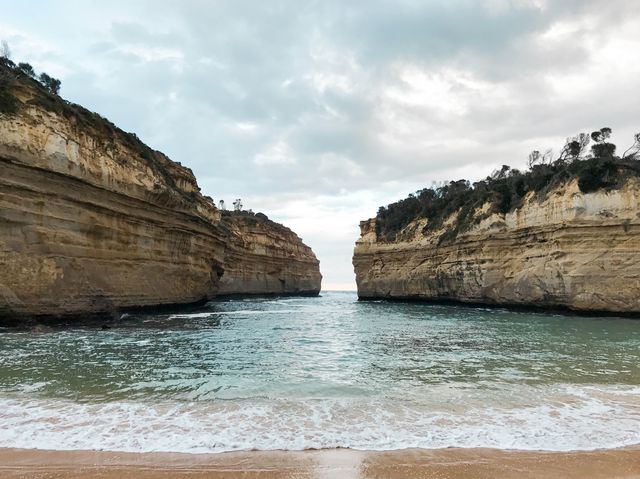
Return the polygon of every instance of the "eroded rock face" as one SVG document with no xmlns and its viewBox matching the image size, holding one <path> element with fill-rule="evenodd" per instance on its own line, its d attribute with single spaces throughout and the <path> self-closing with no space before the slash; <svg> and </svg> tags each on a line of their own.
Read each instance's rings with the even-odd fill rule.
<svg viewBox="0 0 640 479">
<path fill-rule="evenodd" d="M 424 237 L 420 222 L 409 225 L 394 242 L 378 242 L 374 219 L 361 222 L 361 238 L 357 241 L 353 258 L 359 297 L 364 298 L 384 298 L 442 300 L 504 305 L 568 308 L 574 310 L 640 313 L 640 184 L 631 178 L 622 189 L 582 194 L 575 181 L 552 192 L 542 202 L 531 194 L 521 208 L 505 215 L 493 214 L 452 241 L 438 244 L 439 231 Z"/>
<path fill-rule="evenodd" d="M 37 89 L 22 88 L 17 91 L 21 106 L 18 112 L 10 115 L 0 113 L 0 317 L 89 315 L 115 311 L 121 308 L 189 303 L 212 298 L 222 289 L 224 293 L 318 293 L 320 289 L 319 265 L 313 253 L 294 233 L 284 234 L 270 222 L 260 223 L 259 228 L 231 228 L 222 222 L 220 212 L 209 198 L 202 196 L 192 172 L 142 144 L 137 138 L 101 124 L 102 119 L 93 118 L 93 125 L 67 112 L 63 115 L 32 103 L 39 95 Z"/>
<path fill-rule="evenodd" d="M 287 228 L 272 222 L 254 217 L 225 214 L 222 221 L 231 231 L 232 239 L 227 246 L 225 261 L 225 272 L 220 281 L 219 294 L 289 294 L 314 295 L 319 293 L 321 277 L 318 267 L 318 262 L 311 248 L 305 245 L 297 235 Z"/>
</svg>

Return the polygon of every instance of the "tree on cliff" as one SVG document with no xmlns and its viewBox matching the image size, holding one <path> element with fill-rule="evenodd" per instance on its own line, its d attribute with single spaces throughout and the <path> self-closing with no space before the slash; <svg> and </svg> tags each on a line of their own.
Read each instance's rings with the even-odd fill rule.
<svg viewBox="0 0 640 479">
<path fill-rule="evenodd" d="M 634 136 L 634 142 L 631 147 L 626 150 L 622 156 L 623 159 L 639 159 L 640 153 L 640 133 L 636 133 Z"/>
<path fill-rule="evenodd" d="M 592 152 L 595 157 L 602 158 L 610 158 L 614 155 L 616 147 L 617 146 L 613 144 L 606 141 L 611 137 L 612 129 L 607 127 L 604 127 L 599 130 L 591 133 L 591 138 L 596 144 L 592 145 Z"/>
<path fill-rule="evenodd" d="M 590 136 L 585 133 L 581 133 L 576 136 L 567 138 L 565 145 L 562 150 L 558 159 L 560 161 L 574 160 L 581 158 L 583 153 L 586 149 L 590 141 Z"/>
<path fill-rule="evenodd" d="M 43 72 L 40 74 L 39 79 L 40 83 L 51 93 L 58 95 L 61 85 L 61 81 L 55 78 L 54 78 Z"/>
<path fill-rule="evenodd" d="M 2 40 L 0 47 L 0 58 L 7 60 L 11 60 L 11 51 L 8 44 L 6 40 Z"/>
<path fill-rule="evenodd" d="M 12 89 L 16 82 L 16 76 L 12 69 L 13 67 L 13 62 L 5 55 L 10 55 L 6 41 L 3 41 L 0 50 L 0 77 L 0 114 L 13 114 L 17 109 L 17 102 L 12 92 Z"/>
<path fill-rule="evenodd" d="M 542 156 L 539 150 L 534 150 L 528 155 L 527 164 L 528 168 L 530 169 L 535 165 L 540 163 L 542 158 Z"/>
<path fill-rule="evenodd" d="M 18 69 L 20 70 L 27 75 L 32 78 L 36 78 L 36 73 L 34 69 L 29 63 L 21 62 L 22 63 L 18 63 Z"/>
</svg>

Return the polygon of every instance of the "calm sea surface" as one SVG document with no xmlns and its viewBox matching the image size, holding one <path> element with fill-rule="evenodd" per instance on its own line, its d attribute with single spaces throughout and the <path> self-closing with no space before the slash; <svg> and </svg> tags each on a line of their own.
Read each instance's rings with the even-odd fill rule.
<svg viewBox="0 0 640 479">
<path fill-rule="evenodd" d="M 452 446 L 555 450 L 610 448 L 640 443 L 640 320 L 519 313 L 504 310 L 383 302 L 358 302 L 354 293 L 328 292 L 317 298 L 252 299 L 212 302 L 200 308 L 176 313 L 129 315 L 109 331 L 94 327 L 56 328 L 41 332 L 0 329 L 0 447 L 202 452 L 254 449 L 295 449 L 341 447 L 382 450 L 412 447 L 435 448 Z"/>
</svg>

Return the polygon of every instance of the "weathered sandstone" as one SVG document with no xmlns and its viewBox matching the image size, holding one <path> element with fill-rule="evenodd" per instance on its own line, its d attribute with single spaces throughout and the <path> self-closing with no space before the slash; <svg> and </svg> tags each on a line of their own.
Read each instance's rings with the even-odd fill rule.
<svg viewBox="0 0 640 479">
<path fill-rule="evenodd" d="M 225 213 L 222 218 L 232 235 L 225 251 L 225 273 L 221 278 L 218 294 L 318 294 L 320 287 L 320 275 L 318 271 L 318 262 L 312 250 L 290 229 L 257 216 L 243 215 L 236 215 Z"/>
<path fill-rule="evenodd" d="M 489 304 L 554 308 L 567 308 L 572 310 L 640 313 L 640 186 L 637 179 L 632 178 L 620 189 L 582 194 L 575 180 L 558 188 L 541 199 L 531 192 L 520 208 L 506 214 L 492 214 L 450 242 L 438 242 L 442 230 L 425 235 L 421 232 L 426 220 L 417 220 L 405 228 L 392 243 L 378 240 L 374 219 L 361 222 L 361 237 L 356 244 L 353 261 L 360 298 L 384 298 L 442 300 Z"/>
<path fill-rule="evenodd" d="M 190 303 L 209 299 L 220 293 L 300 293 L 315 294 L 319 293 L 321 277 L 316 256 L 292 231 L 265 219 L 255 220 L 255 226 L 248 226 L 243 218 L 224 220 L 212 200 L 202 195 L 191 171 L 146 146 L 133 135 L 122 132 L 101 118 L 77 106 L 67 107 L 58 99 L 54 107 L 46 107 L 48 98 L 35 84 L 18 83 L 13 92 L 19 101 L 18 111 L 10 114 L 0 112 L 0 317 L 89 315 L 113 312 L 123 308 Z"/>
</svg>

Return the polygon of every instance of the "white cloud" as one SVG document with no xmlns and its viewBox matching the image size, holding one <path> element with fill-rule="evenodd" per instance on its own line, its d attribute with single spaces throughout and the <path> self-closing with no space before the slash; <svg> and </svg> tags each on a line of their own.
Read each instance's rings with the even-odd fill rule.
<svg viewBox="0 0 640 479">
<path fill-rule="evenodd" d="M 278 140 L 278 141 L 270 145 L 263 151 L 256 154 L 253 161 L 257 166 L 290 165 L 295 164 L 297 161 L 294 156 L 293 152 L 285 140 Z"/>
</svg>

